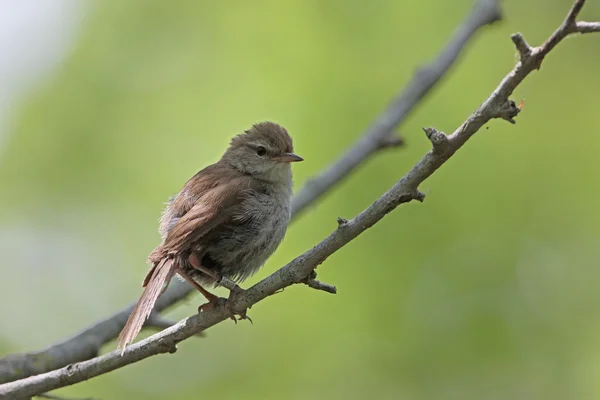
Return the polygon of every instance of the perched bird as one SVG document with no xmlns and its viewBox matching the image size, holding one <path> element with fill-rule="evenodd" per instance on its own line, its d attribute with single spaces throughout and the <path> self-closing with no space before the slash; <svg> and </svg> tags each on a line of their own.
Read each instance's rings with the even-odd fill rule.
<svg viewBox="0 0 600 400">
<path fill-rule="evenodd" d="M 159 229 L 162 239 L 161 244 L 152 251 L 148 258 L 151 268 L 143 282 L 143 291 L 118 339 L 118 348 L 122 350 L 135 339 L 152 310 L 155 303 L 175 274 L 189 282 L 207 298 L 208 302 L 198 309 L 209 310 L 219 298 L 206 290 L 202 285 L 224 286 L 230 290 L 229 305 L 235 293 L 242 291 L 237 284 L 256 272 L 276 249 L 284 237 L 291 216 L 292 174 L 290 163 L 304 160 L 293 152 L 292 138 L 282 126 L 271 122 L 263 122 L 254 125 L 248 130 L 232 139 L 229 147 L 218 162 L 201 170 L 189 180 L 178 194 L 170 199 L 161 217 Z"/>
</svg>

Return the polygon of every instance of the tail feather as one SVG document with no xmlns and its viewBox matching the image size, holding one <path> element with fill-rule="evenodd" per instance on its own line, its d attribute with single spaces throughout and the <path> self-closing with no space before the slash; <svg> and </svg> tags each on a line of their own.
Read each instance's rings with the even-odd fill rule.
<svg viewBox="0 0 600 400">
<path fill-rule="evenodd" d="M 173 258 L 165 258 L 153 267 L 144 281 L 144 289 L 138 301 L 132 311 L 126 323 L 117 340 L 117 347 L 124 353 L 125 347 L 132 342 L 141 330 L 143 325 L 151 313 L 155 303 L 162 292 L 165 284 L 168 284 L 175 271 L 175 264 Z"/>
</svg>

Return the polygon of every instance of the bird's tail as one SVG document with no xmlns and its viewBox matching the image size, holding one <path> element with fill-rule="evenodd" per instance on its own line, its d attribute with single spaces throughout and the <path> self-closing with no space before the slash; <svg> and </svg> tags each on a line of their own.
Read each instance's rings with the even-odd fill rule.
<svg viewBox="0 0 600 400">
<path fill-rule="evenodd" d="M 141 330 L 144 323 L 150 315 L 157 300 L 172 277 L 175 271 L 175 260 L 169 257 L 165 257 L 153 266 L 146 277 L 143 283 L 144 290 L 132 311 L 126 323 L 117 340 L 117 346 L 121 351 L 123 355 L 126 346 L 132 342 Z"/>
</svg>

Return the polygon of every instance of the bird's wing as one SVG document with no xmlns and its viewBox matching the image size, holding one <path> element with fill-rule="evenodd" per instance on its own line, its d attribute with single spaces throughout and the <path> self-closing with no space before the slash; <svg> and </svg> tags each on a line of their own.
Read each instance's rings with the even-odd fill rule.
<svg viewBox="0 0 600 400">
<path fill-rule="evenodd" d="M 176 254 L 186 250 L 192 242 L 198 242 L 201 238 L 212 234 L 216 227 L 231 223 L 240 213 L 240 205 L 247 191 L 256 190 L 256 180 L 245 176 L 238 176 L 202 192 L 191 209 L 176 222 L 169 231 L 162 245 L 163 251 L 167 254 Z"/>
</svg>

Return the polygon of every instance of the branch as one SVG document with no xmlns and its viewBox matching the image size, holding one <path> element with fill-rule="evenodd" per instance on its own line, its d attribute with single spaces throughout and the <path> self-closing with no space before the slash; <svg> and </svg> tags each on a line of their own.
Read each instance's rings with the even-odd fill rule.
<svg viewBox="0 0 600 400">
<path fill-rule="evenodd" d="M 436 137 L 433 148 L 403 177 L 389 190 L 354 218 L 348 221 L 340 219 L 336 230 L 314 247 L 238 296 L 233 304 L 233 311 L 240 312 L 288 286 L 310 280 L 314 269 L 331 255 L 355 238 L 401 204 L 414 200 L 423 201 L 425 196 L 418 191 L 418 186 L 438 169 L 486 123 L 493 118 L 515 118 L 520 110 L 507 98 L 524 78 L 537 68 L 541 59 L 559 42 L 570 33 L 577 32 L 577 25 L 574 20 L 585 0 L 577 0 L 565 21 L 542 46 L 531 49 L 530 60 L 521 60 L 493 92 L 471 115 L 464 123 L 449 136 L 432 129 L 427 129 L 428 137 Z M 225 307 L 225 299 L 220 299 L 219 303 L 211 310 L 190 317 L 146 339 L 127 347 L 123 355 L 116 350 L 102 356 L 47 373 L 0 386 L 0 396 L 26 397 L 76 383 L 158 354 L 175 352 L 177 343 L 229 318 L 230 314 Z M 444 144 L 443 148 L 438 147 L 435 142 Z M 440 139 L 439 135 L 444 135 L 447 139 Z"/>
<path fill-rule="evenodd" d="M 161 316 L 159 312 L 153 311 L 145 323 L 144 327 L 154 329 L 160 331 L 169 328 L 177 323 L 177 321 L 173 321 L 165 318 Z M 196 335 L 200 337 L 205 337 L 205 333 L 201 332 Z"/>
<path fill-rule="evenodd" d="M 590 22 L 578 21 L 580 22 L 576 22 L 576 27 L 575 32 L 577 32 L 583 34 L 585 33 L 600 32 L 600 22 Z"/>
<path fill-rule="evenodd" d="M 0 384 L 61 368 L 66 365 L 96 357 L 104 344 L 115 339 L 123 327 L 134 305 L 132 305 L 127 308 L 87 328 L 80 333 L 60 343 L 53 345 L 46 349 L 38 352 L 8 355 L 0 360 Z M 166 291 L 158 300 L 155 307 L 155 312 L 163 311 L 172 305 L 185 299 L 192 291 L 182 284 L 178 284 Z M 180 283 L 176 281 L 172 283 Z"/>
<path fill-rule="evenodd" d="M 458 28 L 447 45 L 434 61 L 418 70 L 413 79 L 387 109 L 380 114 L 373 123 L 354 145 L 325 171 L 308 182 L 302 190 L 296 195 L 292 204 L 292 208 L 295 214 L 302 212 L 310 203 L 319 198 L 341 181 L 353 170 L 383 148 L 390 142 L 393 130 L 400 124 L 420 101 L 447 72 L 453 64 L 464 47 L 478 29 L 501 19 L 501 13 L 498 0 L 479 0 L 475 5 L 466 20 Z"/>
<path fill-rule="evenodd" d="M 333 294 L 337 294 L 337 289 L 335 286 L 315 280 L 317 276 L 316 271 L 313 270 L 309 276 L 300 282 L 314 289 L 324 291 Z"/>
<path fill-rule="evenodd" d="M 293 203 L 293 216 L 295 217 L 311 203 L 316 200 L 347 176 L 360 164 L 372 155 L 384 149 L 403 145 L 402 138 L 391 136 L 392 129 L 403 120 L 414 107 L 432 88 L 449 69 L 465 46 L 479 28 L 500 19 L 498 0 L 479 0 L 473 8 L 471 14 L 457 30 L 448 44 L 435 61 L 421 70 L 385 112 L 381 114 L 363 136 L 347 153 L 324 172 L 310 181 L 296 196 Z M 116 338 L 123 327 L 133 306 L 133 305 L 95 324 L 73 337 L 38 352 L 11 355 L 0 359 L 0 384 L 51 371 L 73 363 L 83 361 L 97 356 L 102 346 Z M 173 280 L 165 293 L 160 297 L 155 310 L 160 312 L 181 301 L 194 291 L 187 283 Z"/>
</svg>

